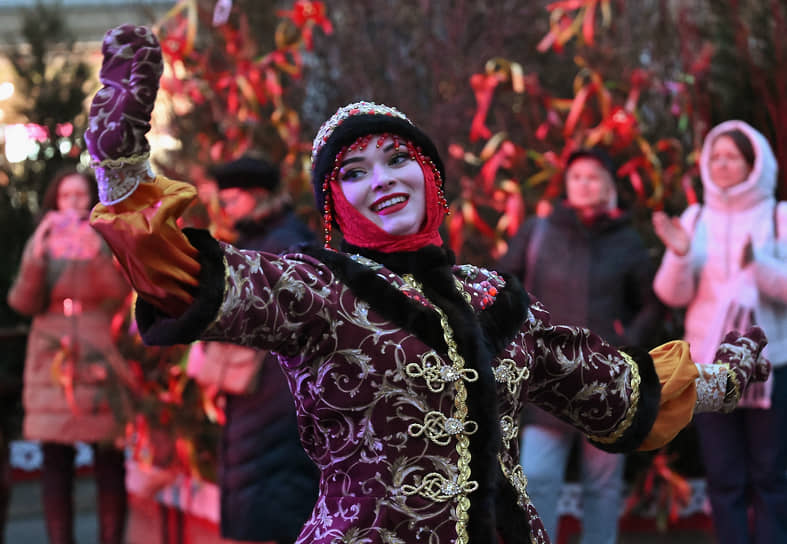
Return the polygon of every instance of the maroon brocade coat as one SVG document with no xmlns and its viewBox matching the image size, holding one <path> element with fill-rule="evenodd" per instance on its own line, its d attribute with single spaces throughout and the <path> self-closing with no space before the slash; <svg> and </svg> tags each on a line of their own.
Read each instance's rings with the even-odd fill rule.
<svg viewBox="0 0 787 544">
<path fill-rule="evenodd" d="M 514 280 L 474 266 L 453 266 L 451 253 L 432 246 L 410 254 L 372 255 L 376 260 L 325 250 L 279 257 L 220 245 L 202 233 L 190 232 L 190 240 L 201 252 L 200 292 L 194 306 L 178 320 L 167 319 L 143 302 L 136 310 L 141 329 L 148 343 L 188 342 L 194 338 L 229 341 L 276 351 L 295 400 L 303 446 L 322 472 L 320 492 L 314 511 L 302 532 L 298 543 L 485 543 L 550 542 L 525 491 L 526 480 L 518 463 L 518 414 L 525 402 L 533 402 L 584 430 L 608 450 L 630 449 L 641 442 L 654 420 L 660 387 L 647 354 L 625 355 L 586 330 L 551 325 L 546 309 L 529 300 Z"/>
</svg>

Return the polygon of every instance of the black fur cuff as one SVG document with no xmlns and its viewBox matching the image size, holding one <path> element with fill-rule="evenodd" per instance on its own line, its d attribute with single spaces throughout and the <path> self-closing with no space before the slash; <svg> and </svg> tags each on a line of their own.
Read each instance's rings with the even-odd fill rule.
<svg viewBox="0 0 787 544">
<path fill-rule="evenodd" d="M 614 453 L 626 452 L 636 450 L 649 434 L 658 414 L 660 402 L 661 385 L 650 354 L 642 348 L 626 346 L 619 349 L 631 356 L 637 365 L 640 377 L 640 395 L 636 412 L 630 426 L 616 442 L 610 444 L 602 443 L 590 439 L 593 444 L 600 449 Z"/>
<path fill-rule="evenodd" d="M 196 229 L 184 229 L 184 232 L 192 245 L 199 251 L 198 259 L 201 266 L 199 277 L 199 285 L 193 293 L 195 300 L 185 313 L 178 318 L 174 318 L 162 313 L 154 306 L 138 297 L 135 312 L 138 325 L 143 341 L 148 345 L 162 345 L 187 344 L 199 339 L 200 335 L 215 318 L 223 300 L 225 285 L 224 254 L 219 244 L 206 230 Z"/>
</svg>

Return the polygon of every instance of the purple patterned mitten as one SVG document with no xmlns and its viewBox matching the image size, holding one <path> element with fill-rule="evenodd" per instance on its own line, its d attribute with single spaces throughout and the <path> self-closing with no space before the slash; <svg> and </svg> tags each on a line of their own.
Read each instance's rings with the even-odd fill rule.
<svg viewBox="0 0 787 544">
<path fill-rule="evenodd" d="M 104 57 L 99 77 L 104 86 L 95 94 L 90 108 L 88 128 L 85 134 L 85 140 L 95 168 L 101 202 L 108 205 L 121 201 L 133 192 L 141 181 L 153 177 L 148 165 L 149 147 L 145 134 L 150 130 L 150 118 L 154 105 L 163 66 L 159 42 L 149 28 L 130 25 L 122 25 L 108 31 L 104 38 L 102 49 Z"/>
<path fill-rule="evenodd" d="M 767 379 L 771 369 L 770 363 L 760 355 L 768 341 L 762 329 L 756 326 L 749 329 L 743 334 L 734 331 L 727 334 L 718 348 L 714 357 L 714 364 L 728 365 L 728 372 L 727 395 L 724 400 L 723 411 L 731 411 L 736 406 L 747 386 L 750 382 L 763 381 Z"/>
</svg>

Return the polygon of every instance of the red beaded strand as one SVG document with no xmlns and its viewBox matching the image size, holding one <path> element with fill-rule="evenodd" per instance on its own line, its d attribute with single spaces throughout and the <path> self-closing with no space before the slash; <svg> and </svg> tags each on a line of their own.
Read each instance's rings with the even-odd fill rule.
<svg viewBox="0 0 787 544">
<path fill-rule="evenodd" d="M 331 172 L 325 177 L 322 187 L 324 204 L 323 207 L 323 225 L 324 247 L 329 250 L 332 238 L 333 215 L 333 211 L 331 189 L 331 183 L 336 181 L 344 155 L 350 150 L 354 149 L 360 140 L 360 138 L 350 146 L 343 147 L 336 156 L 334 162 Z"/>
<path fill-rule="evenodd" d="M 438 203 L 446 210 L 446 214 L 450 216 L 450 211 L 443 188 L 443 181 L 439 170 L 431 158 L 423 153 L 420 147 L 416 147 L 413 143 L 408 140 L 407 143 L 407 147 L 410 154 L 410 159 L 417 160 L 422 164 L 427 164 L 433 173 L 437 191 Z"/>
<path fill-rule="evenodd" d="M 329 249 L 332 238 L 333 211 L 331 193 L 331 183 L 336 181 L 339 173 L 341 163 L 347 152 L 366 149 L 372 139 L 372 135 L 365 135 L 358 138 L 351 144 L 342 148 L 336 155 L 331 173 L 325 177 L 322 187 L 324 200 L 323 213 L 323 223 L 324 247 Z M 420 147 L 416 147 L 411 141 L 406 140 L 406 145 L 411 159 L 429 167 L 433 173 L 437 191 L 438 201 L 448 216 L 451 212 L 444 193 L 442 175 L 432 159 L 423 153 Z M 380 148 L 388 137 L 392 138 L 395 150 L 399 148 L 401 144 L 398 135 L 385 133 L 378 136 L 376 147 Z"/>
</svg>

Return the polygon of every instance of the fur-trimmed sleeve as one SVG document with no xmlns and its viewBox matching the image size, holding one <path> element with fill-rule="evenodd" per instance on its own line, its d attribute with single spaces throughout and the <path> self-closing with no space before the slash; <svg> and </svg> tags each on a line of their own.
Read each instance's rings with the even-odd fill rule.
<svg viewBox="0 0 787 544">
<path fill-rule="evenodd" d="M 660 376 L 654 364 L 654 360 L 648 352 L 641 348 L 628 346 L 620 349 L 619 351 L 631 368 L 631 393 L 625 416 L 616 430 L 606 436 L 600 436 L 596 434 L 589 434 L 588 438 L 599 448 L 610 452 L 625 452 L 639 449 L 644 440 L 649 436 L 654 424 L 658 419 L 662 397 Z"/>
<path fill-rule="evenodd" d="M 649 433 L 657 417 L 660 399 L 660 382 L 651 357 L 646 351 L 638 348 L 616 349 L 588 329 L 550 324 L 548 312 L 537 303 L 531 306 L 532 315 L 529 344 L 532 348 L 532 360 L 527 392 L 527 400 L 565 421 L 585 433 L 599 448 L 613 452 L 631 451 L 637 449 Z"/>
<path fill-rule="evenodd" d="M 683 341 L 668 342 L 648 352 L 638 347 L 614 348 L 587 329 L 549 324 L 549 314 L 537 303 L 532 306 L 533 359 L 528 386 L 528 400 L 583 431 L 598 448 L 612 452 L 658 449 L 668 443 L 691 421 L 697 401 L 697 382 L 699 372 L 691 357 L 688 344 Z"/>
<path fill-rule="evenodd" d="M 219 244 L 207 231 L 195 229 L 184 229 L 184 233 L 191 245 L 197 249 L 200 268 L 198 275 L 198 286 L 192 293 L 192 302 L 180 316 L 172 317 L 141 297 L 137 299 L 135 311 L 141 336 L 147 345 L 162 345 L 187 344 L 199 339 L 202 333 L 215 318 L 219 310 L 225 292 L 223 252 Z"/>
<path fill-rule="evenodd" d="M 302 254 L 277 255 L 251 250 L 240 250 L 228 244 L 218 242 L 205 231 L 185 229 L 190 243 L 198 250 L 200 267 L 199 284 L 194 293 L 194 301 L 179 318 L 171 318 L 143 300 L 138 301 L 136 312 L 140 331 L 147 344 L 188 343 L 197 339 L 222 341 L 276 352 L 285 355 L 307 354 L 313 351 L 314 343 L 326 338 L 343 296 L 351 297 L 347 289 L 337 282 L 329 269 L 317 260 Z"/>
</svg>

